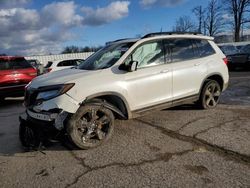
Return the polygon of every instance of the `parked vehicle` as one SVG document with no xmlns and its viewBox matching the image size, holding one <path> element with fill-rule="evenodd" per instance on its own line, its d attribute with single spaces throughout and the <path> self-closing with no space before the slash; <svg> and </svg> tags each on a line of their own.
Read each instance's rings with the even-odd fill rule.
<svg viewBox="0 0 250 188">
<path fill-rule="evenodd" d="M 237 46 L 231 45 L 224 45 L 220 46 L 219 44 L 219 47 L 226 56 L 229 55 L 235 54 L 239 52 L 239 48 L 235 47 Z"/>
<path fill-rule="evenodd" d="M 24 58 L 24 57 L 1 56 L 0 57 L 0 99 L 2 100 L 6 97 L 12 97 L 23 96 L 24 94 L 24 89 L 27 84 L 35 77 L 37 76 L 37 72 L 36 69 L 31 66 Z"/>
<path fill-rule="evenodd" d="M 250 44 L 244 46 L 238 50 L 231 50 L 230 53 L 225 53 L 227 57 L 228 61 L 228 66 L 230 70 L 234 70 L 238 68 L 242 68 L 246 70 L 250 70 Z"/>
<path fill-rule="evenodd" d="M 38 75 L 40 75 L 44 73 L 44 67 L 38 60 L 34 59 L 29 59 L 31 60 L 27 60 L 37 71 Z"/>
<path fill-rule="evenodd" d="M 66 60 L 63 60 L 49 61 L 47 65 L 45 66 L 46 72 L 51 72 L 61 70 L 67 68 L 69 68 L 77 66 L 83 62 L 85 60 L 81 59 L 70 59 Z"/>
<path fill-rule="evenodd" d="M 67 134 L 74 144 L 80 148 L 85 149 L 96 147 L 109 139 L 114 131 L 114 119 L 130 119 L 144 114 L 149 111 L 171 107 L 192 102 L 196 103 L 203 109 L 214 109 L 218 103 L 221 92 L 227 88 L 229 78 L 226 57 L 210 37 L 194 34 L 162 33 L 151 33 L 139 39 L 127 39 L 110 42 L 103 48 L 90 57 L 83 63 L 74 69 L 67 69 L 40 76 L 31 82 L 26 89 L 25 101 L 26 109 L 26 114 L 20 117 L 20 137 L 21 141 L 24 146 L 37 145 L 46 138 L 54 136 L 47 134 L 59 131 Z M 42 134 L 44 130 L 46 134 Z"/>
</svg>

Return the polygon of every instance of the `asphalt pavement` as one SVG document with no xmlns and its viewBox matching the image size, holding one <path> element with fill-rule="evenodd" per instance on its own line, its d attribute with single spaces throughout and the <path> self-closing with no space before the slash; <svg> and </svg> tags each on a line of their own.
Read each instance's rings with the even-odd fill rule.
<svg viewBox="0 0 250 188">
<path fill-rule="evenodd" d="M 55 143 L 51 146 L 40 151 L 24 151 L 18 139 L 18 115 L 24 111 L 22 104 L 24 98 L 8 99 L 0 105 L 0 187 L 116 187 L 219 187 L 250 187 L 250 72 L 231 72 L 230 77 L 230 82 L 228 90 L 222 94 L 220 105 L 214 110 L 199 110 L 193 104 L 155 112 L 133 120 L 125 121 L 115 121 L 116 127 L 112 139 L 105 144 L 97 148 L 89 150 L 80 150 L 67 143 Z"/>
</svg>

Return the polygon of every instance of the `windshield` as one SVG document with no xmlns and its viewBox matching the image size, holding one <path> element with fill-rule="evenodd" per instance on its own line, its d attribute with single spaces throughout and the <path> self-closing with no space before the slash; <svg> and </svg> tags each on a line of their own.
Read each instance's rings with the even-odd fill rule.
<svg viewBox="0 0 250 188">
<path fill-rule="evenodd" d="M 240 50 L 242 53 L 246 53 L 250 54 L 250 45 L 245 45 L 247 46 L 243 46 Z"/>
<path fill-rule="evenodd" d="M 135 42 L 127 42 L 125 43 L 114 43 L 106 46 L 97 52 L 95 53 L 83 62 L 78 66 L 79 69 L 90 70 L 96 70 L 108 68 L 114 65 L 121 57 L 134 43 Z"/>
</svg>

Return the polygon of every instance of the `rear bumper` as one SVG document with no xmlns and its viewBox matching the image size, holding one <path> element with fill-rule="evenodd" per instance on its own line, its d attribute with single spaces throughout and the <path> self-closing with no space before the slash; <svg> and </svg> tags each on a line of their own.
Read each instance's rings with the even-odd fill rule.
<svg viewBox="0 0 250 188">
<path fill-rule="evenodd" d="M 25 86 L 28 84 L 21 84 L 23 85 L 8 86 L 0 87 L 0 96 L 3 97 L 13 97 L 24 96 L 24 94 Z"/>
<path fill-rule="evenodd" d="M 228 64 L 229 68 L 233 68 L 240 67 L 245 68 L 245 67 L 249 68 L 250 66 L 250 61 L 242 62 L 236 62 L 228 61 Z"/>
</svg>

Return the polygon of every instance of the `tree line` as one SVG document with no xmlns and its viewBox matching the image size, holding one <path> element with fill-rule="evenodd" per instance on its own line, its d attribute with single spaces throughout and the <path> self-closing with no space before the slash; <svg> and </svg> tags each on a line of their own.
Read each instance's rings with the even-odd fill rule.
<svg viewBox="0 0 250 188">
<path fill-rule="evenodd" d="M 243 32 L 246 28 L 250 30 L 250 0 L 210 0 L 206 6 L 198 6 L 193 8 L 192 12 L 196 18 L 196 21 L 193 21 L 190 17 L 185 15 L 181 16 L 177 19 L 175 24 L 173 27 L 173 31 L 178 32 L 196 32 L 201 33 L 205 35 L 214 36 L 218 35 L 220 33 L 225 32 L 232 31 L 234 40 L 235 43 L 241 41 L 241 36 L 243 36 Z M 100 49 L 102 47 L 88 47 L 66 46 L 62 52 L 63 53 L 69 53 L 90 52 L 94 52 Z"/>
<path fill-rule="evenodd" d="M 72 45 L 73 46 L 66 46 L 61 53 L 63 54 L 70 53 L 74 53 L 89 52 L 95 52 L 99 50 L 101 48 L 103 48 L 101 46 L 97 47 L 88 47 L 90 46 L 80 47 L 76 46 Z"/>
<path fill-rule="evenodd" d="M 234 42 L 238 42 L 241 41 L 241 36 L 246 28 L 250 30 L 250 0 L 210 0 L 206 7 L 201 6 L 193 7 L 192 12 L 195 16 L 197 20 L 196 22 L 192 21 L 190 17 L 185 15 L 180 17 L 176 20 L 175 26 L 173 27 L 173 31 L 182 32 L 198 32 L 207 35 L 212 36 L 216 36 L 216 35 L 225 31 L 232 31 L 234 38 Z"/>
</svg>

